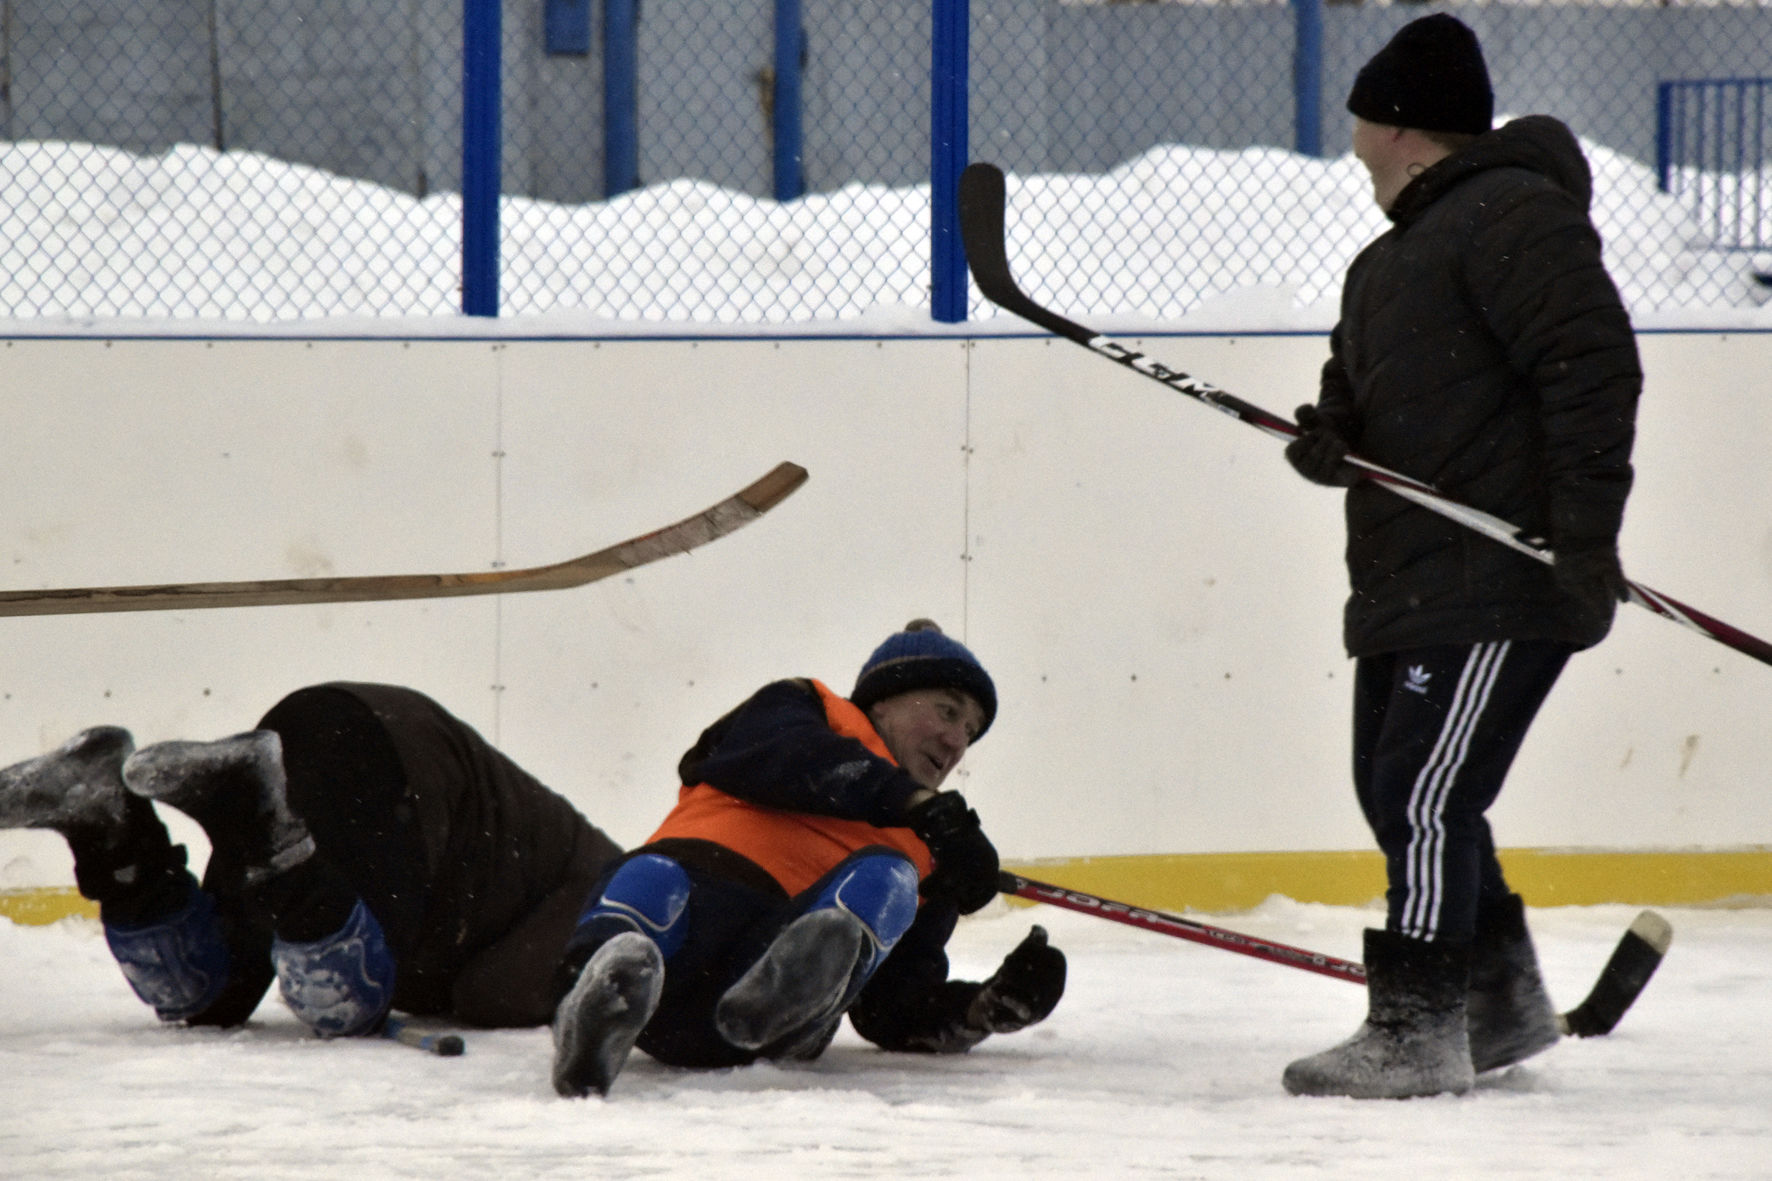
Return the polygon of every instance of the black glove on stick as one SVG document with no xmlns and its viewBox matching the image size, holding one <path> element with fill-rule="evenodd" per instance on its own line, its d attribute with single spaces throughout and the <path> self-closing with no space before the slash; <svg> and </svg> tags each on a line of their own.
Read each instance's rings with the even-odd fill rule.
<svg viewBox="0 0 1772 1181">
<path fill-rule="evenodd" d="M 929 848 L 936 866 L 921 888 L 927 899 L 952 902 L 962 914 L 969 914 L 987 905 L 998 893 L 999 860 L 995 848 L 982 831 L 977 815 L 956 792 L 939 792 L 910 810 L 905 822 Z"/>
<path fill-rule="evenodd" d="M 1349 448 L 1347 441 L 1329 418 L 1323 415 L 1313 404 L 1298 406 L 1295 415 L 1300 434 L 1285 447 L 1286 458 L 1301 475 L 1315 483 L 1337 487 L 1349 487 L 1359 480 L 1359 470 L 1345 461 Z"/>
<path fill-rule="evenodd" d="M 1618 602 L 1628 599 L 1628 589 L 1615 544 L 1609 540 L 1564 541 L 1554 544 L 1555 559 L 1552 572 L 1559 590 L 1574 600 L 1583 644 L 1597 643 L 1610 629 Z"/>
</svg>

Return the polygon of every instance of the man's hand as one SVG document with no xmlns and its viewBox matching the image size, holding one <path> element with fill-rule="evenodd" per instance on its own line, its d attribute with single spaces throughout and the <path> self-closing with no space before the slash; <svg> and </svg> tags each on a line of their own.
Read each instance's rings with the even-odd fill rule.
<svg viewBox="0 0 1772 1181">
<path fill-rule="evenodd" d="M 1555 544 L 1555 559 L 1552 570 L 1558 589 L 1575 601 L 1579 627 L 1584 645 L 1596 643 L 1609 631 L 1618 602 L 1628 599 L 1628 590 L 1615 543 L 1608 539 L 1583 541 L 1566 541 Z"/>
<path fill-rule="evenodd" d="M 982 831 L 977 814 L 969 808 L 961 796 L 953 792 L 938 792 L 912 807 L 906 815 L 906 823 L 929 848 L 936 865 L 921 889 L 926 899 L 951 901 L 962 914 L 970 914 L 988 904 L 998 893 L 999 858 L 995 848 Z"/>
<path fill-rule="evenodd" d="M 1064 993 L 1067 963 L 1062 951 L 1049 945 L 1047 931 L 1036 924 L 1025 939 L 1007 956 L 998 970 L 984 985 L 968 1007 L 965 1023 L 974 1029 L 992 1033 L 1014 1032 L 1045 1019 L 1055 1008 Z"/>
<path fill-rule="evenodd" d="M 1347 441 L 1333 423 L 1312 404 L 1298 406 L 1295 415 L 1300 434 L 1285 447 L 1286 458 L 1301 475 L 1315 483 L 1335 487 L 1349 487 L 1359 480 L 1359 470 L 1346 462 L 1349 447 Z"/>
</svg>

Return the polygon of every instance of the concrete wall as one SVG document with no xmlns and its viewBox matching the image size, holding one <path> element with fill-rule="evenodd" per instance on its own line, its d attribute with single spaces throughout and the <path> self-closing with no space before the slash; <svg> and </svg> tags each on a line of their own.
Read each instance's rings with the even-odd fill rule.
<svg viewBox="0 0 1772 1181">
<path fill-rule="evenodd" d="M 0 620 L 0 762 L 33 756 L 98 721 L 129 725 L 143 742 L 247 729 L 286 690 L 328 678 L 395 680 L 431 691 L 625 842 L 642 840 L 673 799 L 675 760 L 705 724 L 768 678 L 810 673 L 846 690 L 867 650 L 910 617 L 930 614 L 972 645 L 1000 682 L 999 724 L 968 758 L 961 783 L 1008 857 L 1368 848 L 1346 781 L 1349 671 L 1336 637 L 1343 588 L 1337 496 L 1293 477 L 1271 440 L 1059 340 L 943 338 L 802 340 L 0 340 L 0 565 L 8 588 L 481 569 L 552 562 L 689 515 L 789 458 L 810 468 L 812 481 L 761 522 L 704 550 L 579 590 L 492 599 Z M 1504 845 L 1643 848 L 1772 846 L 1772 731 L 1764 717 L 1772 670 L 1641 610 L 1626 609 L 1606 646 L 1576 660 L 1545 711 L 1492 818 Z M 1661 334 L 1642 338 L 1649 376 L 1624 553 L 1632 576 L 1761 636 L 1772 635 L 1772 498 L 1763 477 L 1772 335 Z M 1149 342 L 1152 353 L 1277 411 L 1308 397 L 1325 346 L 1317 336 L 1175 337 Z M 0 833 L 0 888 L 71 882 L 61 841 L 45 833 Z"/>
</svg>

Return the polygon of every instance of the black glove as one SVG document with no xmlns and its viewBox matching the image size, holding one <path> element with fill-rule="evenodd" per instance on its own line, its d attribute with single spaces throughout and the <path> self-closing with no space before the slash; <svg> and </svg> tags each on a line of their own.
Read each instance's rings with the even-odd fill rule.
<svg viewBox="0 0 1772 1181">
<path fill-rule="evenodd" d="M 1555 560 L 1552 571 L 1558 589 L 1575 602 L 1579 642 L 1585 646 L 1599 642 L 1609 631 L 1618 603 L 1628 598 L 1628 590 L 1615 543 L 1607 538 L 1583 541 L 1563 541 L 1555 545 Z"/>
<path fill-rule="evenodd" d="M 1295 415 L 1300 434 L 1285 447 L 1286 458 L 1301 475 L 1315 483 L 1335 487 L 1349 487 L 1359 479 L 1359 470 L 1344 461 L 1349 449 L 1347 441 L 1333 423 L 1312 404 L 1298 406 Z"/>
<path fill-rule="evenodd" d="M 969 914 L 987 905 L 998 893 L 999 860 L 995 848 L 982 831 L 977 815 L 956 792 L 939 792 L 910 810 L 905 822 L 929 848 L 936 865 L 921 889 L 926 899 L 952 902 L 962 914 Z"/>
<path fill-rule="evenodd" d="M 1035 925 L 1028 936 L 1007 956 L 998 970 L 984 985 L 968 1007 L 965 1023 L 974 1029 L 992 1033 L 1014 1032 L 1045 1019 L 1055 1008 L 1063 994 L 1066 976 L 1066 959 L 1062 951 L 1049 945 L 1045 928 Z"/>
</svg>

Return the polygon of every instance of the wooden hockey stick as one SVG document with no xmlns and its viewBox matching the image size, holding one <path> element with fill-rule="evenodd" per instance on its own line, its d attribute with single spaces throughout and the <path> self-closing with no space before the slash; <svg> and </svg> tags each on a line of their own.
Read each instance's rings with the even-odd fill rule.
<svg viewBox="0 0 1772 1181">
<path fill-rule="evenodd" d="M 741 491 L 694 516 L 612 546 L 556 564 L 518 569 L 457 573 L 309 578 L 251 581 L 0 591 L 0 617 L 377 601 L 529 592 L 577 587 L 699 547 L 739 529 L 773 508 L 808 479 L 806 469 L 785 461 Z"/>
</svg>

